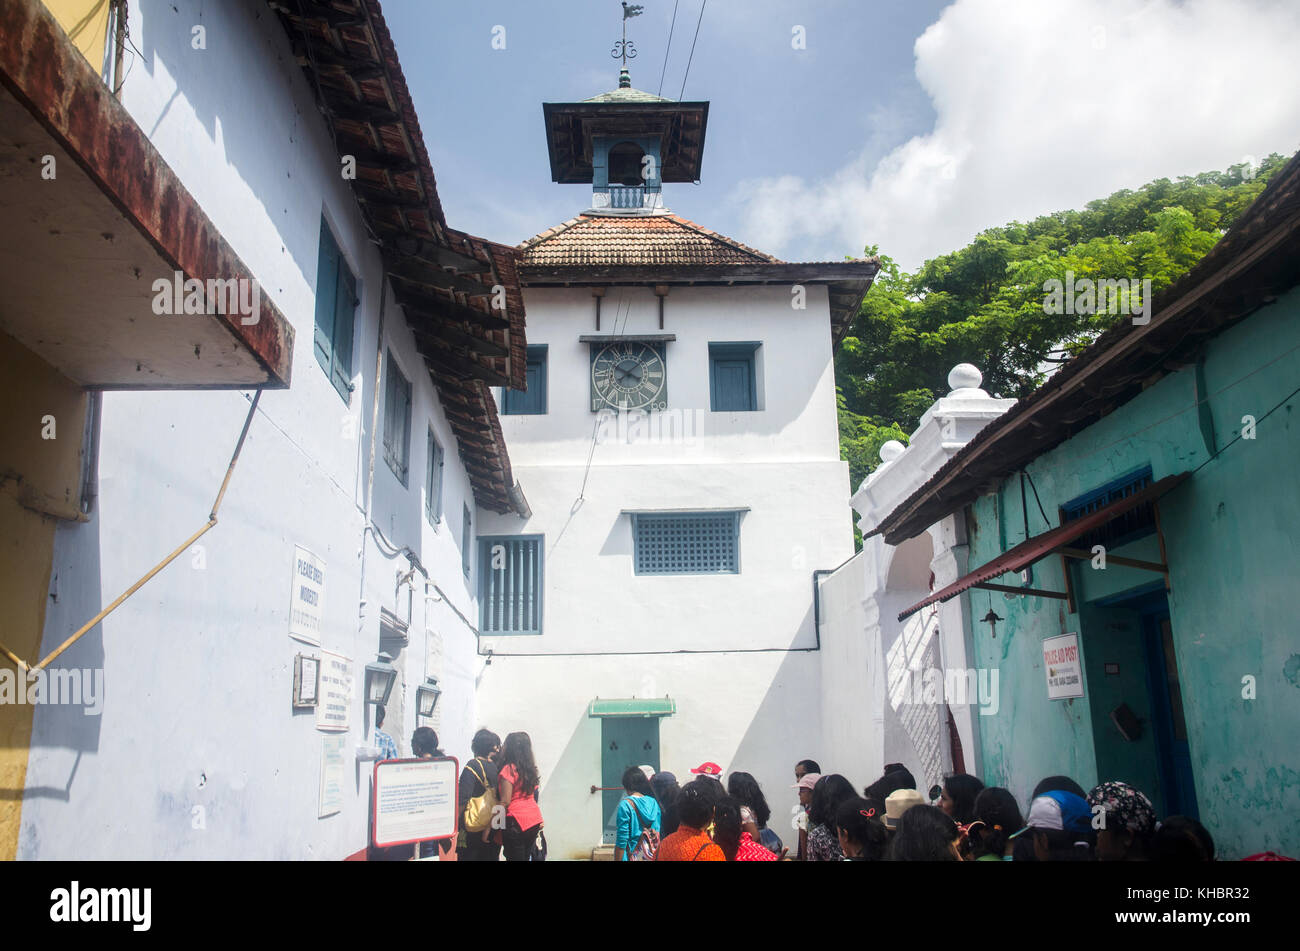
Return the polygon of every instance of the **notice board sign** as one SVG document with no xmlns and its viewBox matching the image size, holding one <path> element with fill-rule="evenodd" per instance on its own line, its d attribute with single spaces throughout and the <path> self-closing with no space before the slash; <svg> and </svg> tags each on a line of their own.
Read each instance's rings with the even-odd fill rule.
<svg viewBox="0 0 1300 951">
<path fill-rule="evenodd" d="M 325 576 L 325 562 L 301 546 L 295 546 L 294 555 L 289 627 L 289 636 L 315 646 L 321 646 L 321 634 Z"/>
<path fill-rule="evenodd" d="M 392 760 L 377 763 L 374 767 L 372 845 L 380 848 L 454 837 L 457 833 L 457 809 L 459 765 L 454 757 Z"/>
<path fill-rule="evenodd" d="M 322 649 L 320 662 L 317 713 L 317 730 L 347 732 L 350 727 L 350 715 L 353 697 L 353 666 L 351 658 Z"/>
<path fill-rule="evenodd" d="M 1084 696 L 1082 666 L 1077 634 L 1072 633 L 1045 639 L 1042 643 L 1043 659 L 1049 700 L 1080 698 Z"/>
</svg>

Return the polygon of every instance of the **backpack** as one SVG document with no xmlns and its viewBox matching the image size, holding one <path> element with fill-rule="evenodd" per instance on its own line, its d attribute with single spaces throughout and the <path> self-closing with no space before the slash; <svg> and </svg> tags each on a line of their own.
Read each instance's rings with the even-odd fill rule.
<svg viewBox="0 0 1300 951">
<path fill-rule="evenodd" d="M 628 861 L 655 861 L 660 843 L 659 833 L 652 827 L 645 824 L 644 817 L 633 803 L 632 808 L 636 814 L 638 822 L 643 828 L 635 846 L 628 855 Z M 630 796 L 626 801 L 632 801 Z"/>
<path fill-rule="evenodd" d="M 475 759 L 470 761 L 467 765 L 471 773 L 484 786 L 484 792 L 479 796 L 469 799 L 466 805 L 464 817 L 464 827 L 467 831 L 480 832 L 488 828 L 491 822 L 494 810 L 498 804 L 495 790 L 487 783 L 485 770 L 479 762 L 479 768 L 484 771 L 482 776 L 474 772 L 473 765 L 479 761 Z"/>
</svg>

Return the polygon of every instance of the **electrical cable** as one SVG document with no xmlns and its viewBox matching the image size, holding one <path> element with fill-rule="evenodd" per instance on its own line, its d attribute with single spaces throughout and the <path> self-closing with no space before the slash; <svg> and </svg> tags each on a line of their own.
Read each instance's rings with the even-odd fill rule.
<svg viewBox="0 0 1300 951">
<path fill-rule="evenodd" d="M 670 30 L 666 47 L 661 77 L 658 89 L 657 94 L 661 96 L 662 92 L 667 63 L 670 50 L 678 7 L 680 0 L 675 0 Z"/>
<path fill-rule="evenodd" d="M 691 64 L 693 60 L 693 54 L 698 36 L 704 10 L 707 4 L 707 0 L 703 0 L 699 16 L 697 20 L 697 26 L 693 40 L 690 54 L 684 75 L 681 90 L 679 93 L 679 101 L 682 101 Z"/>
</svg>

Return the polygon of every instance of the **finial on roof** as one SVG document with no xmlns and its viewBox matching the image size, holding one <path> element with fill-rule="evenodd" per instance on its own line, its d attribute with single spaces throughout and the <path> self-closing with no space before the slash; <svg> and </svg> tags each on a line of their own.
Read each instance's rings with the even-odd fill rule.
<svg viewBox="0 0 1300 951">
<path fill-rule="evenodd" d="M 616 42 L 611 52 L 612 58 L 622 58 L 622 68 L 620 73 L 619 88 L 631 88 L 630 76 L 627 67 L 627 61 L 638 56 L 634 43 L 626 38 L 626 24 L 628 19 L 639 15 L 644 11 L 642 6 L 622 2 L 623 12 L 623 30 L 622 39 Z"/>
</svg>

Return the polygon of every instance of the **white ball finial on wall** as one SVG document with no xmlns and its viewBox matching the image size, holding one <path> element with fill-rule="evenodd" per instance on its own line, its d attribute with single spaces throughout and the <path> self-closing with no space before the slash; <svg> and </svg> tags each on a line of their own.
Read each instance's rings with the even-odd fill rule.
<svg viewBox="0 0 1300 951">
<path fill-rule="evenodd" d="M 953 367 L 947 377 L 950 388 L 954 391 L 979 389 L 983 379 L 981 371 L 971 363 L 960 363 Z"/>
<path fill-rule="evenodd" d="M 882 444 L 879 453 L 882 462 L 888 463 L 899 457 L 905 451 L 906 447 L 898 440 L 889 440 Z"/>
</svg>

